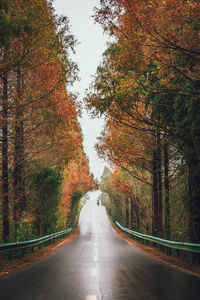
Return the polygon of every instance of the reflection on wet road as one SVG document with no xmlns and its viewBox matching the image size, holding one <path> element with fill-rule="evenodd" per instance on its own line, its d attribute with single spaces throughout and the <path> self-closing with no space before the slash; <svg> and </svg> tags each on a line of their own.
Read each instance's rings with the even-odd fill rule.
<svg viewBox="0 0 200 300">
<path fill-rule="evenodd" d="M 102 299 L 109 300 L 162 300 L 196 300 L 200 299 L 200 280 L 194 277 L 172 269 L 165 265 L 146 255 L 127 243 L 114 232 L 107 218 L 104 207 L 96 204 L 97 193 L 90 193 L 90 200 L 88 200 L 81 213 L 80 220 L 80 235 L 73 241 L 57 251 L 54 255 L 24 270 L 17 272 L 12 275 L 0 280 L 0 296 L 2 300 L 18 299 L 21 300 L 43 299 L 70 300 L 98 300 Z"/>
</svg>

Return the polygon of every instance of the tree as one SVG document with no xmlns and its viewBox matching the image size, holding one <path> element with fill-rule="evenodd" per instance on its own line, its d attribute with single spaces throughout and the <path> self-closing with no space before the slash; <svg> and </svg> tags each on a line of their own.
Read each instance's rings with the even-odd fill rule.
<svg viewBox="0 0 200 300">
<path fill-rule="evenodd" d="M 109 129 L 105 132 L 102 145 L 98 147 L 99 153 L 103 153 L 113 162 L 124 169 L 129 171 L 131 175 L 141 181 L 151 185 L 153 193 L 152 202 L 154 215 L 152 224 L 153 226 L 153 233 L 158 235 L 163 233 L 162 200 L 162 194 L 161 143 L 160 139 L 161 131 L 159 124 L 158 118 L 153 117 L 152 108 L 150 105 L 145 107 L 144 102 L 144 95 L 142 95 L 141 87 L 134 82 L 127 71 L 126 66 L 123 67 L 120 60 L 118 65 L 118 61 L 120 56 L 121 50 L 118 45 L 114 44 L 105 52 L 103 66 L 98 68 L 96 78 L 93 86 L 95 91 L 88 94 L 88 107 L 93 109 L 94 113 L 105 113 L 107 118 L 110 120 L 107 124 Z M 146 170 L 152 174 L 152 178 L 145 181 L 143 174 L 140 173 L 140 168 Z M 134 168 L 133 165 L 137 165 L 138 168 Z"/>
<path fill-rule="evenodd" d="M 194 106 L 198 111 L 199 103 L 199 39 L 198 34 L 199 30 L 198 13 L 200 4 L 196 1 L 161 1 L 158 5 L 157 1 L 151 1 L 150 5 L 147 1 L 117 0 L 101 0 L 101 9 L 97 10 L 95 18 L 97 22 L 101 23 L 106 31 L 116 38 L 118 47 L 113 57 L 113 50 L 111 55 L 114 59 L 114 69 L 112 63 L 110 71 L 106 70 L 112 79 L 105 90 L 100 85 L 100 91 L 96 94 L 103 100 L 96 104 L 89 102 L 100 112 L 118 112 L 119 118 L 121 111 L 131 106 L 133 102 L 142 101 L 152 112 L 151 124 L 160 127 L 161 133 L 168 137 L 169 141 L 182 157 L 183 164 L 187 165 L 188 199 L 188 209 L 190 213 L 190 240 L 199 242 L 200 227 L 199 213 L 199 190 L 197 182 L 199 182 L 199 152 L 196 129 L 199 125 L 198 114 L 194 114 Z M 128 82 L 128 95 L 132 89 L 132 102 L 130 97 L 127 97 L 127 92 L 119 93 L 117 98 L 113 93 L 113 89 L 119 84 L 119 74 L 121 77 L 120 82 Z M 160 186 L 161 179 L 160 174 L 154 181 L 157 186 L 156 179 Z M 106 82 L 107 76 L 102 76 L 101 84 Z M 156 155 L 158 160 L 160 150 L 158 146 Z M 159 142 L 159 129 L 156 134 Z M 160 165 L 155 166 L 159 173 Z M 165 188 L 167 193 L 168 188 L 166 183 Z"/>
<path fill-rule="evenodd" d="M 2 169 L 3 227 L 3 240 L 13 239 L 21 223 L 27 214 L 33 217 L 33 208 L 30 203 L 33 190 L 33 177 L 48 170 L 52 167 L 54 171 L 58 168 L 64 169 L 71 160 L 76 160 L 80 153 L 82 145 L 82 135 L 77 118 L 79 109 L 76 101 L 76 97 L 67 91 L 68 87 L 76 78 L 77 66 L 68 57 L 69 48 L 73 51 L 76 42 L 70 31 L 68 18 L 56 16 L 50 2 L 45 0 L 27 1 L 12 1 L 1 1 L 1 24 L 0 28 L 1 34 L 0 46 L 1 56 L 0 80 L 1 93 L 2 147 Z M 15 232 L 9 232 L 9 224 L 15 225 Z M 10 217 L 8 214 L 10 207 Z"/>
<path fill-rule="evenodd" d="M 36 219 L 37 234 L 41 236 L 44 235 L 49 234 L 56 230 L 57 218 L 57 209 L 58 203 L 60 196 L 60 191 L 62 180 L 62 175 L 60 170 L 48 168 L 41 171 L 34 175 L 33 181 L 34 191 L 33 189 L 34 205 L 34 212 Z"/>
</svg>

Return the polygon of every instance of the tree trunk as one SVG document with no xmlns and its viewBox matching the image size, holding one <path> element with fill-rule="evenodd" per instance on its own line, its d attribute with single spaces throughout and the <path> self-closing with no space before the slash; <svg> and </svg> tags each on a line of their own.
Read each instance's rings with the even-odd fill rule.
<svg viewBox="0 0 200 300">
<path fill-rule="evenodd" d="M 17 224 L 21 216 L 26 204 L 25 202 L 24 183 L 24 138 L 23 119 L 22 96 L 22 88 L 21 71 L 20 67 L 18 67 L 17 74 L 17 96 L 15 106 L 15 125 L 14 148 L 14 176 L 13 180 L 14 192 L 14 216 L 15 224 Z"/>
<path fill-rule="evenodd" d="M 126 204 L 126 226 L 128 229 L 129 225 L 129 199 L 127 199 L 125 200 Z"/>
<path fill-rule="evenodd" d="M 152 226 L 152 234 L 154 235 L 158 235 L 158 186 L 157 169 L 157 151 L 153 149 L 152 169 L 153 175 L 153 179 L 152 196 L 152 209 L 153 213 Z"/>
<path fill-rule="evenodd" d="M 131 216 L 131 223 L 130 226 L 131 224 L 131 229 L 134 229 L 134 197 L 132 196 L 130 200 L 131 200 L 131 208 L 130 212 Z"/>
<path fill-rule="evenodd" d="M 155 141 L 155 146 L 153 150 L 152 157 L 153 155 L 152 162 L 153 183 L 152 198 L 152 208 L 153 214 L 152 227 L 152 231 L 153 235 L 159 236 L 162 235 L 163 231 L 163 218 L 162 213 L 163 209 L 162 200 L 162 163 L 161 142 L 161 136 L 160 129 L 158 126 L 156 130 Z"/>
<path fill-rule="evenodd" d="M 162 160 L 161 143 L 161 136 L 160 129 L 158 126 L 157 131 L 157 169 L 158 187 L 158 228 L 159 236 L 161 236 L 163 232 L 163 217 L 162 212 L 163 214 L 162 194 Z"/>
<path fill-rule="evenodd" d="M 136 195 L 135 202 L 135 208 L 137 220 L 137 230 L 140 231 L 140 213 L 139 200 L 137 196 Z"/>
<path fill-rule="evenodd" d="M 165 143 L 164 148 L 164 167 L 165 181 L 164 179 L 165 185 L 165 230 L 166 236 L 169 240 L 170 238 L 171 231 L 170 228 L 170 212 L 169 195 L 169 164 L 168 149 L 168 145 L 169 144 Z"/>
<path fill-rule="evenodd" d="M 2 106 L 3 104 L 2 111 L 3 115 L 2 130 L 2 203 L 3 223 L 3 241 L 6 242 L 9 238 L 9 207 L 8 190 L 9 186 L 8 179 L 8 82 L 7 75 L 6 73 L 3 77 L 3 85 Z"/>
</svg>

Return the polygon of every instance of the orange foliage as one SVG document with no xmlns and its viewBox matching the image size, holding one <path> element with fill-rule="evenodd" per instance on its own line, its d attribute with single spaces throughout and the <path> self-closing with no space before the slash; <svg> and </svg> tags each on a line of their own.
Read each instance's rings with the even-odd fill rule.
<svg viewBox="0 0 200 300">
<path fill-rule="evenodd" d="M 90 174 L 89 169 L 88 161 L 87 158 L 83 152 L 80 152 L 80 153 L 79 157 L 74 160 L 71 160 L 69 164 L 64 167 L 63 174 L 62 194 L 61 198 L 60 203 L 59 205 L 63 208 L 62 209 L 65 213 L 66 222 L 67 221 L 67 217 L 70 211 L 71 205 L 71 200 L 72 196 L 79 193 L 83 195 L 89 191 L 95 189 L 96 187 L 92 174 Z"/>
<path fill-rule="evenodd" d="M 168 85 L 174 77 L 174 71 L 178 72 L 187 79 L 194 79 L 199 80 L 199 72 L 200 68 L 199 51 L 200 42 L 199 35 L 199 27 L 198 23 L 200 7 L 199 1 L 170 0 L 160 1 L 153 0 L 149 1 L 143 0 L 103 0 L 101 3 L 101 8 L 96 15 L 96 20 L 104 26 L 105 30 L 108 30 L 110 34 L 115 36 L 123 48 L 123 54 L 118 61 L 122 64 L 126 63 L 130 66 L 134 66 L 135 72 L 140 72 L 146 70 L 149 63 L 153 61 L 160 65 L 160 77 L 167 79 Z M 185 64 L 182 66 L 179 62 L 181 57 L 186 58 Z"/>
</svg>

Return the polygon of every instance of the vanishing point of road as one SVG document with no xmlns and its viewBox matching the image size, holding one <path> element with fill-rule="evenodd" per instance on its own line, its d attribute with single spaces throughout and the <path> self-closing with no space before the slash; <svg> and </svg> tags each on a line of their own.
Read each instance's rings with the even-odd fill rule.
<svg viewBox="0 0 200 300">
<path fill-rule="evenodd" d="M 193 276 L 174 269 L 150 257 L 134 247 L 130 245 L 116 234 L 110 224 L 106 215 L 105 209 L 102 205 L 97 205 L 95 193 L 90 193 L 90 198 L 82 210 L 80 217 L 80 233 L 76 239 L 59 249 L 51 256 L 23 270 L 14 273 L 0 280 L 0 299 L 3 300 L 200 300 L 200 279 Z"/>
</svg>

